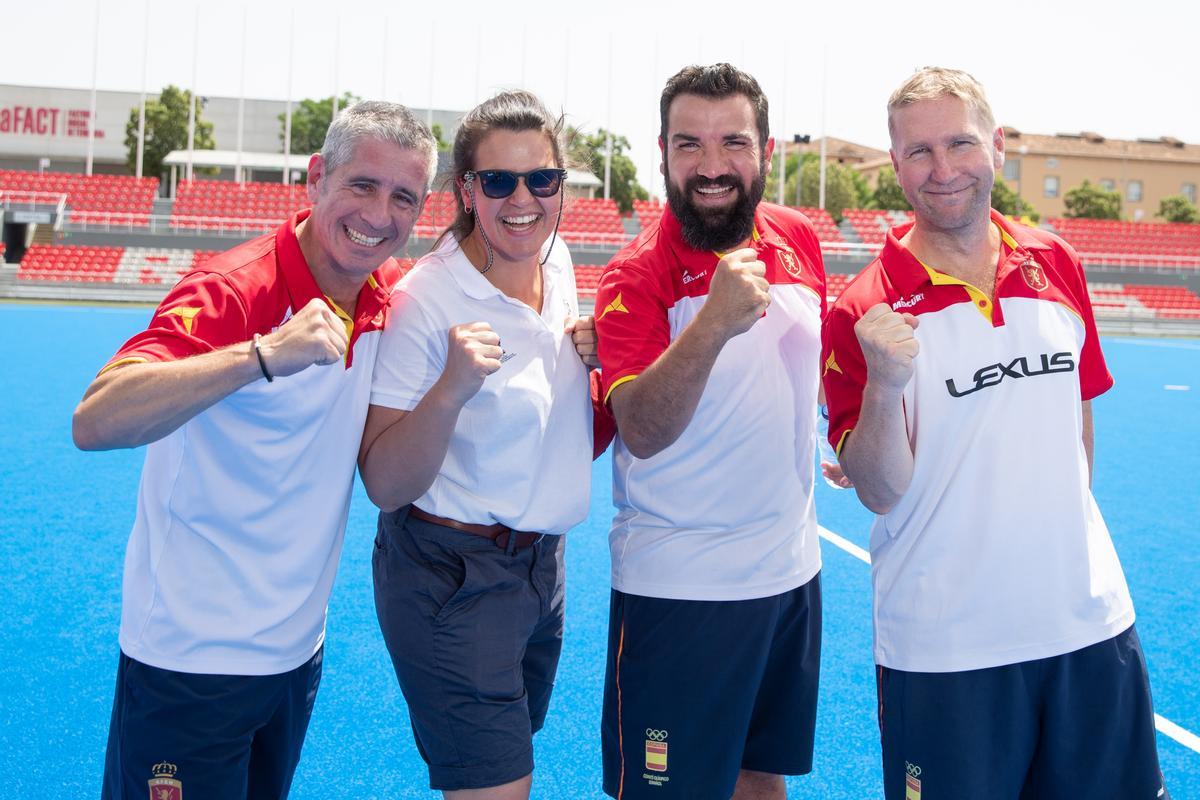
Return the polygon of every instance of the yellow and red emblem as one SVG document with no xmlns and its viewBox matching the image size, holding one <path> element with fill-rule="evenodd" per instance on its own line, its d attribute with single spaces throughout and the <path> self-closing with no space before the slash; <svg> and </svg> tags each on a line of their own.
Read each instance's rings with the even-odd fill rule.
<svg viewBox="0 0 1200 800">
<path fill-rule="evenodd" d="M 921 767 L 905 761 L 906 773 L 905 800 L 921 800 L 921 784 L 920 777 L 922 773 Z"/>
<path fill-rule="evenodd" d="M 177 765 L 163 761 L 152 766 L 153 777 L 148 780 L 150 800 L 183 800 L 183 791 L 182 782 L 176 779 Z"/>
<path fill-rule="evenodd" d="M 782 249 L 780 252 L 780 259 L 786 271 L 794 277 L 799 278 L 801 275 L 801 269 L 795 254 L 789 249 Z"/>
<path fill-rule="evenodd" d="M 1048 282 L 1045 273 L 1044 268 L 1032 259 L 1028 259 L 1019 266 L 1025 282 L 1036 291 L 1042 291 L 1048 287 Z"/>
<path fill-rule="evenodd" d="M 659 772 L 666 772 L 668 763 L 667 731 L 648 728 L 646 732 L 645 751 L 645 768 L 650 771 Z"/>
</svg>

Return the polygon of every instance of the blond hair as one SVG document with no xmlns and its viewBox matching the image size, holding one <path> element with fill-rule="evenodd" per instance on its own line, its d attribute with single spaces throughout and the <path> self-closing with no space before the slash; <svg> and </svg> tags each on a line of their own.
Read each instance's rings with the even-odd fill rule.
<svg viewBox="0 0 1200 800">
<path fill-rule="evenodd" d="M 964 71 L 939 67 L 924 67 L 916 72 L 892 93 L 887 105 L 889 133 L 893 133 L 893 114 L 898 109 L 923 100 L 928 100 L 950 95 L 957 97 L 976 113 L 989 132 L 996 128 L 995 119 L 981 84 L 972 76 Z"/>
</svg>

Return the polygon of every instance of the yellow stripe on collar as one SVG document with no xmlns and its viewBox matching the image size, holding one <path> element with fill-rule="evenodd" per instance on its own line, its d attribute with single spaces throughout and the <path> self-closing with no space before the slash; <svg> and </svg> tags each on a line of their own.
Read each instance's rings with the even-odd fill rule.
<svg viewBox="0 0 1200 800">
<path fill-rule="evenodd" d="M 936 286 L 949 285 L 959 285 L 965 288 L 975 308 L 990 324 L 993 320 L 993 303 L 981 289 L 969 283 L 937 270 L 917 259 L 926 272 L 932 284 Z M 993 226 L 998 230 L 1004 244 L 1015 250 L 1018 245 L 1003 228 L 993 222 Z"/>
</svg>

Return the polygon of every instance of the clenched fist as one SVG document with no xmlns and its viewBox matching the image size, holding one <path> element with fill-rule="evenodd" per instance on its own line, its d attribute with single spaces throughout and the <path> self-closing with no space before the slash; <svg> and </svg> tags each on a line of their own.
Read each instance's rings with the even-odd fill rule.
<svg viewBox="0 0 1200 800">
<path fill-rule="evenodd" d="M 259 338 L 259 350 L 271 374 L 277 377 L 295 374 L 313 365 L 329 365 L 337 363 L 344 358 L 349 342 L 345 326 L 323 299 L 314 298 L 276 330 Z"/>
<path fill-rule="evenodd" d="M 753 249 L 744 248 L 726 254 L 718 263 L 709 285 L 709 292 L 698 318 L 702 318 L 728 339 L 747 331 L 765 312 L 770 303 L 769 286 L 765 276 L 766 269 Z"/>
<path fill-rule="evenodd" d="M 859 341 L 868 371 L 868 380 L 884 388 L 898 392 L 903 390 L 913 375 L 915 358 L 919 351 L 919 344 L 914 335 L 919 321 L 913 314 L 895 312 L 884 302 L 870 307 L 854 326 L 855 333 Z"/>
<path fill-rule="evenodd" d="M 577 353 L 585 366 L 595 369 L 600 367 L 597 351 L 597 338 L 593 316 L 585 316 L 580 318 L 568 318 L 565 327 L 565 333 L 570 334 Z"/>
<path fill-rule="evenodd" d="M 464 404 L 478 392 L 487 376 L 497 371 L 501 366 L 502 351 L 499 335 L 485 322 L 474 322 L 452 326 L 448 333 L 448 354 L 440 381 L 458 404 Z"/>
</svg>

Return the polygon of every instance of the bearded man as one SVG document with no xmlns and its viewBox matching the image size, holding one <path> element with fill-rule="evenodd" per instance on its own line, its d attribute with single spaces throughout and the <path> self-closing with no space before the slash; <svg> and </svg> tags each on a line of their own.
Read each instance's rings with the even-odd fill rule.
<svg viewBox="0 0 1200 800">
<path fill-rule="evenodd" d="M 612 590 L 603 727 L 604 791 L 618 798 L 785 798 L 784 777 L 811 771 L 820 649 L 820 557 L 813 499 L 814 456 L 821 324 L 825 309 L 825 279 L 819 244 L 809 220 L 794 210 L 761 202 L 774 144 L 768 135 L 768 103 L 755 78 L 727 64 L 687 67 L 669 80 L 662 94 L 660 139 L 668 199 L 661 218 L 612 259 L 599 284 L 595 311 L 605 397 L 619 426 L 613 460 L 615 517 L 611 528 Z"/>
</svg>

